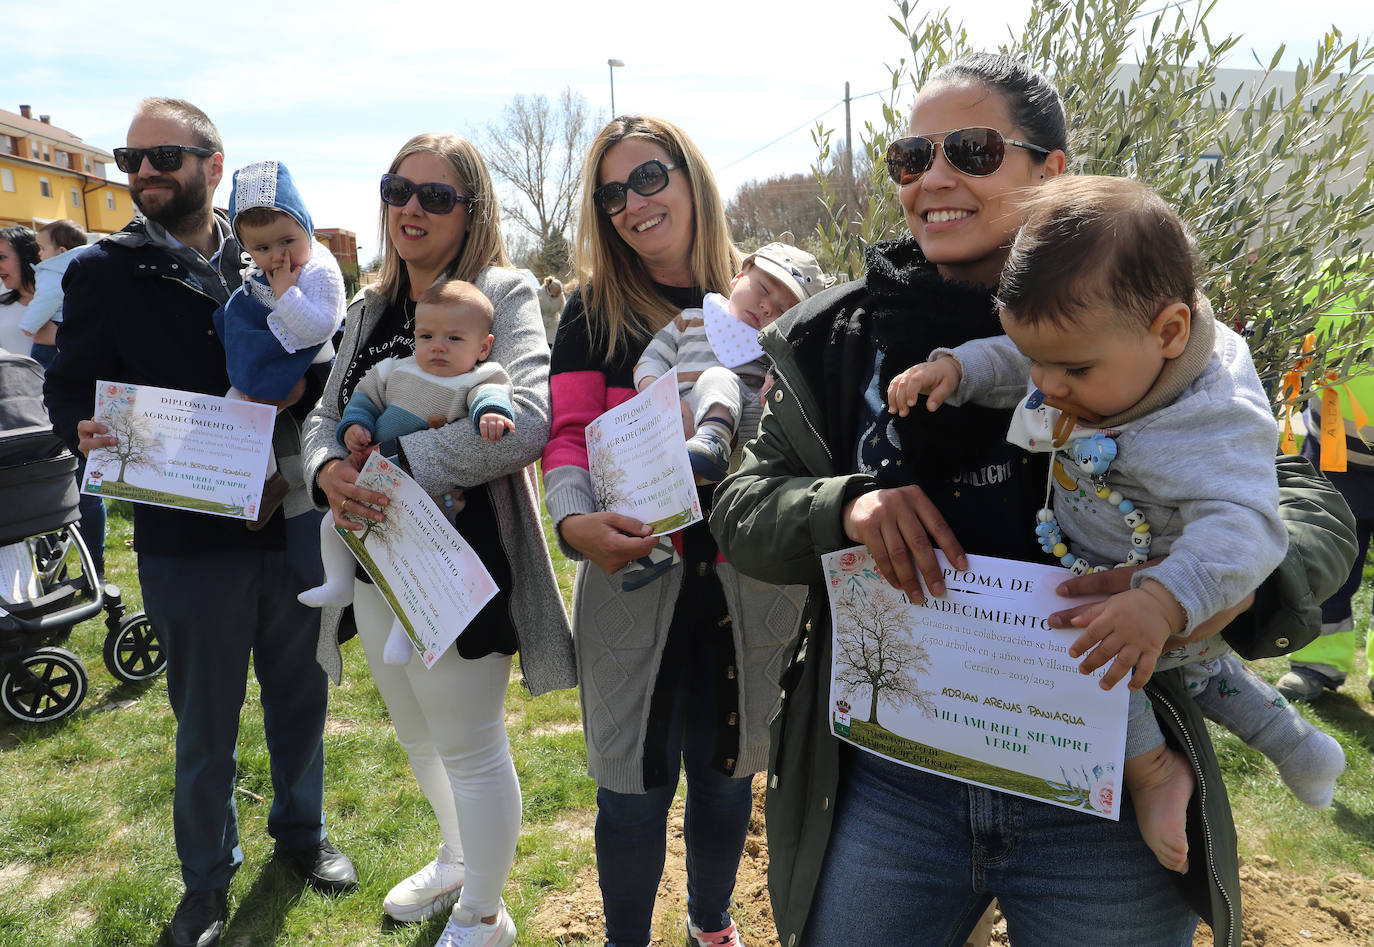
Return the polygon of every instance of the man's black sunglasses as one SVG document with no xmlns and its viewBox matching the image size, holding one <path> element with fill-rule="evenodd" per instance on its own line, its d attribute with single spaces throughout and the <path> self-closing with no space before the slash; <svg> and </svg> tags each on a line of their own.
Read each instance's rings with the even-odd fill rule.
<svg viewBox="0 0 1374 947">
<path fill-rule="evenodd" d="M 201 157 L 209 157 L 216 153 L 212 150 L 194 146 L 168 144 L 144 148 L 122 147 L 113 149 L 116 166 L 125 173 L 135 173 L 141 166 L 145 157 L 157 172 L 172 172 L 182 167 L 184 153 L 189 153 Z"/>
</svg>

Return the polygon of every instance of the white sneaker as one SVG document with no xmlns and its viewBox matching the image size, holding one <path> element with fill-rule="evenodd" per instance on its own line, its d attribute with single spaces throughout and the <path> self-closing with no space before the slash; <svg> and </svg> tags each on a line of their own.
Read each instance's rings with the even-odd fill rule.
<svg viewBox="0 0 1374 947">
<path fill-rule="evenodd" d="M 495 921 L 490 924 L 481 923 L 480 917 L 471 911 L 456 905 L 436 947 L 511 947 L 515 944 L 517 933 L 515 925 L 508 913 L 503 901 Z"/>
<path fill-rule="evenodd" d="M 396 921 L 422 921 L 452 906 L 459 896 L 464 879 L 465 868 L 463 863 L 449 864 L 436 859 L 414 874 L 395 885 L 388 893 L 384 902 L 384 911 Z"/>
</svg>

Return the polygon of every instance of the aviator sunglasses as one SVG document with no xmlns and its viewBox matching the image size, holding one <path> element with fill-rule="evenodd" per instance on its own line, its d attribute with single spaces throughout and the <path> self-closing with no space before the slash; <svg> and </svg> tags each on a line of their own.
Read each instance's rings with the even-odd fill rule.
<svg viewBox="0 0 1374 947">
<path fill-rule="evenodd" d="M 427 213 L 442 215 L 452 212 L 457 204 L 466 204 L 469 208 L 479 200 L 475 196 L 463 195 L 450 185 L 439 182 L 432 182 L 417 184 L 397 174 L 387 173 L 382 176 L 380 184 L 380 195 L 383 202 L 393 207 L 404 207 L 413 195 L 417 195 L 420 207 Z"/>
<path fill-rule="evenodd" d="M 188 152 L 199 157 L 209 157 L 216 153 L 211 150 L 194 146 L 167 144 L 148 148 L 118 147 L 113 150 L 116 165 L 120 171 L 131 174 L 136 172 L 141 166 L 145 157 L 157 172 L 170 172 L 180 169 L 183 163 L 183 154 Z"/>
<path fill-rule="evenodd" d="M 631 170 L 625 182 L 609 182 L 597 188 L 593 193 L 593 200 L 601 211 L 608 216 L 615 216 L 625 209 L 627 202 L 627 193 L 630 188 L 641 196 L 648 197 L 665 189 L 669 182 L 668 172 L 679 169 L 677 165 L 666 165 L 658 159 L 650 159 Z"/>
<path fill-rule="evenodd" d="M 1050 150 L 1030 143 L 1005 137 L 995 129 L 983 127 L 971 127 L 927 136 L 905 137 L 892 142 L 886 153 L 885 158 L 890 176 L 899 186 L 912 182 L 931 167 L 937 143 L 943 150 L 947 161 L 958 172 L 975 177 L 984 177 L 995 173 L 1003 163 L 1008 144 L 1046 155 L 1050 155 Z"/>
</svg>

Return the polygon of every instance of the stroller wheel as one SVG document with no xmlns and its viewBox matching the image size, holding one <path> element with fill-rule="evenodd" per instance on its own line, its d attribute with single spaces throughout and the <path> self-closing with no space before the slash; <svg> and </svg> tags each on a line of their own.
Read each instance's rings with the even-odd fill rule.
<svg viewBox="0 0 1374 947">
<path fill-rule="evenodd" d="M 165 669 L 167 659 L 161 643 L 150 621 L 142 610 L 126 616 L 117 628 L 108 633 L 104 641 L 103 656 L 106 667 L 115 678 L 126 683 L 136 683 L 155 677 Z"/>
<path fill-rule="evenodd" d="M 0 706 L 15 719 L 30 723 L 43 723 L 59 720 L 74 711 L 84 699 L 88 685 L 87 671 L 78 657 L 66 649 L 55 647 L 42 647 L 17 659 L 17 670 L 6 672 L 0 680 Z"/>
</svg>

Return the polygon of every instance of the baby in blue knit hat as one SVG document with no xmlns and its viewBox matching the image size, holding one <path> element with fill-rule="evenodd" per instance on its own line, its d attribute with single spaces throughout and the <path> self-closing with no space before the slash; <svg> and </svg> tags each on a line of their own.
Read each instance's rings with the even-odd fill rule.
<svg viewBox="0 0 1374 947">
<path fill-rule="evenodd" d="M 330 340 L 341 324 L 345 305 L 343 276 L 332 252 L 313 238 L 313 222 L 286 166 L 276 161 L 261 161 L 235 171 L 229 209 L 233 233 L 253 264 L 244 271 L 242 284 L 213 318 L 224 345 L 231 388 L 229 396 L 282 406 L 313 362 L 327 362 L 334 356 Z M 276 471 L 275 458 L 270 464 L 259 519 L 254 525 L 265 523 L 287 492 L 286 480 Z"/>
</svg>

